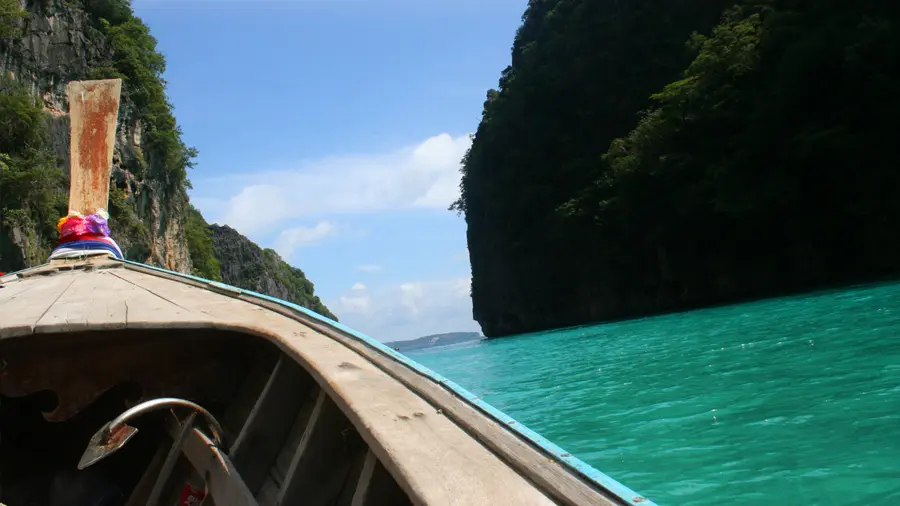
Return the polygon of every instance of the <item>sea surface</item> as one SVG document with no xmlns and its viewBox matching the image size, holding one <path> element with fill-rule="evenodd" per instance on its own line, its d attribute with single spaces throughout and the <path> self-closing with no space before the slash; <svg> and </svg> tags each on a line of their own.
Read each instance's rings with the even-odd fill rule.
<svg viewBox="0 0 900 506">
<path fill-rule="evenodd" d="M 636 320 L 469 343 L 408 353 L 410 357 L 446 376 L 591 465 L 662 506 L 687 505 L 900 505 L 900 283 L 864 286 Z"/>
</svg>

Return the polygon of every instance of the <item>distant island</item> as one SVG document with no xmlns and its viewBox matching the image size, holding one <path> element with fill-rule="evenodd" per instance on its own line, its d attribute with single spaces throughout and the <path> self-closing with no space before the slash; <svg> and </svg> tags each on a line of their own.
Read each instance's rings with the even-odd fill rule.
<svg viewBox="0 0 900 506">
<path fill-rule="evenodd" d="M 459 343 L 484 339 L 484 336 L 477 332 L 455 332 L 451 333 L 447 333 L 430 335 L 411 340 L 390 342 L 384 344 L 401 352 L 418 350 L 441 346 L 445 346 Z"/>
</svg>

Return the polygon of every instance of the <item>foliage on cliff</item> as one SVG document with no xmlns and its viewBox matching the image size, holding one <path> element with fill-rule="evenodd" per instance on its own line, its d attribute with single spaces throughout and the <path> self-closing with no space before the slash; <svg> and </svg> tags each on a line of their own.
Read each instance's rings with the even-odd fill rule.
<svg viewBox="0 0 900 506">
<path fill-rule="evenodd" d="M 488 336 L 663 311 L 900 273 L 900 243 L 895 232 L 900 222 L 898 154 L 892 148 L 900 99 L 895 91 L 900 83 L 900 14 L 887 4 L 800 0 L 751 1 L 725 9 L 717 27 L 707 21 L 731 3 L 638 1 L 613 9 L 612 4 L 582 0 L 531 0 L 514 45 L 512 66 L 504 71 L 499 90 L 489 92 L 483 118 L 465 161 L 461 200 L 454 207 L 466 213 L 469 230 L 475 312 Z"/>
<path fill-rule="evenodd" d="M 597 299 L 609 300 L 603 274 L 596 257 L 594 233 L 578 220 L 568 220 L 556 210 L 604 171 L 603 155 L 613 138 L 626 134 L 638 122 L 637 112 L 649 105 L 649 95 L 663 86 L 691 61 L 683 44 L 693 31 L 711 29 L 730 0 L 685 3 L 670 1 L 597 2 L 586 0 L 530 0 L 513 45 L 511 65 L 504 70 L 497 90 L 488 91 L 482 119 L 464 161 L 460 200 L 452 206 L 466 215 L 473 276 L 472 293 L 475 316 L 487 336 L 561 326 L 586 320 L 584 314 L 596 312 Z"/>
<path fill-rule="evenodd" d="M 214 253 L 221 265 L 221 273 L 224 283 L 265 294 L 298 304 L 337 321 L 337 319 L 314 293 L 314 285 L 305 276 L 303 271 L 284 262 L 274 250 L 263 249 L 233 229 L 227 226 L 210 225 L 209 229 L 214 247 Z"/>
<path fill-rule="evenodd" d="M 272 250 L 263 250 L 233 230 L 224 244 L 213 240 L 213 229 L 187 201 L 188 175 L 197 151 L 185 145 L 165 92 L 165 62 L 148 27 L 134 15 L 129 0 L 46 0 L 28 3 L 25 11 L 19 10 L 18 0 L 0 0 L 0 73 L 18 74 L 17 81 L 0 81 L 0 272 L 12 271 L 45 262 L 57 238 L 56 221 L 65 214 L 68 184 L 64 170 L 67 161 L 57 158 L 68 151 L 68 122 L 64 115 L 64 86 L 69 80 L 123 78 L 123 92 L 109 205 L 111 231 L 128 258 L 186 272 L 193 265 L 193 273 L 208 279 L 223 281 L 301 304 L 323 314 L 334 317 L 313 293 L 313 287 L 300 270 L 288 266 Z"/>
<path fill-rule="evenodd" d="M 22 10 L 19 6 L 18 0 L 0 0 L 0 38 L 5 38 L 15 36 L 19 34 L 18 25 L 18 21 L 25 17 L 26 11 Z"/>
<path fill-rule="evenodd" d="M 165 57 L 156 50 L 157 42 L 146 25 L 134 15 L 129 0 L 80 0 L 86 12 L 91 15 L 96 29 L 110 49 L 108 58 L 90 71 L 88 77 L 92 79 L 123 78 L 127 94 L 145 128 L 146 163 L 152 174 L 163 178 L 169 188 L 191 187 L 186 174 L 197 154 L 196 150 L 185 145 L 181 138 L 181 129 L 177 124 L 165 92 L 165 82 L 162 77 L 166 67 Z"/>
<path fill-rule="evenodd" d="M 68 129 L 66 118 L 59 114 L 40 114 L 42 105 L 57 113 L 64 109 L 64 83 L 77 79 L 123 78 L 123 97 L 119 120 L 119 135 L 113 171 L 115 176 L 110 198 L 111 227 L 128 259 L 187 269 L 188 262 L 180 230 L 187 205 L 187 173 L 197 152 L 184 144 L 165 93 L 165 63 L 147 26 L 134 16 L 128 0 L 48 0 L 26 3 L 26 10 L 20 10 L 18 0 L 0 0 L 0 49 L 3 53 L 2 70 L 15 78 L 22 88 L 41 96 L 34 109 L 35 118 L 41 117 L 42 132 L 49 127 L 53 136 L 41 135 L 41 145 L 32 150 L 60 155 L 68 150 L 65 134 Z M 13 212 L 19 226 L 8 227 L 0 235 L 0 262 L 10 271 L 44 261 L 57 232 L 36 221 L 32 203 L 30 221 Z M 21 187 L 46 187 L 41 169 L 20 177 Z M 0 196 L 0 207 L 10 207 L 18 197 L 10 190 Z M 54 194 L 66 194 L 67 180 L 55 177 Z M 46 165 L 64 169 L 67 160 L 47 158 Z M 0 90 L 5 96 L 13 91 Z"/>
<path fill-rule="evenodd" d="M 15 269 L 21 264 L 43 263 L 53 246 L 57 220 L 66 212 L 66 195 L 60 190 L 65 179 L 52 152 L 48 149 L 47 136 L 47 126 L 41 106 L 29 92 L 17 83 L 2 78 L 0 82 L 0 242 L 0 272 Z M 13 234 L 25 248 L 13 248 L 9 238 Z"/>
<path fill-rule="evenodd" d="M 215 254 L 215 247 L 209 227 L 202 215 L 196 208 L 190 205 L 186 219 L 185 231 L 193 267 L 193 274 L 214 281 L 223 281 L 221 271 L 221 264 Z"/>
</svg>

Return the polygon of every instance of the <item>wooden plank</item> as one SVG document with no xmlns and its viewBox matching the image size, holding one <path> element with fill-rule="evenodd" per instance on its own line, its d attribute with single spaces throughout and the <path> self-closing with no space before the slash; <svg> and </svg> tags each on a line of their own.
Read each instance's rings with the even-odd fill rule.
<svg viewBox="0 0 900 506">
<path fill-rule="evenodd" d="M 225 432 L 225 440 L 234 441 L 242 430 L 253 408 L 257 403 L 262 392 L 270 378 L 273 370 L 281 354 L 279 350 L 263 347 L 256 352 L 257 355 L 249 372 L 242 382 L 232 401 L 226 408 L 220 420 Z M 230 450 L 229 455 L 233 457 Z"/>
<path fill-rule="evenodd" d="M 69 212 L 76 211 L 86 215 L 91 214 L 100 209 L 108 209 L 108 200 L 111 166 L 115 146 L 116 128 L 121 92 L 121 79 L 92 81 L 73 81 L 67 84 L 71 138 L 70 147 L 70 179 Z"/>
<path fill-rule="evenodd" d="M 173 442 L 162 465 L 155 484 L 149 495 L 147 502 L 147 506 L 158 506 L 168 487 L 169 482 L 176 476 L 174 472 L 178 462 L 184 458 L 183 451 L 183 446 L 186 440 L 194 428 L 194 423 L 197 418 L 197 413 L 192 411 L 184 420 L 180 421 L 180 427 L 174 437 Z M 179 423 L 175 418 L 174 423 Z"/>
<path fill-rule="evenodd" d="M 17 273 L 8 273 L 0 275 L 0 286 L 18 281 L 19 277 Z"/>
<path fill-rule="evenodd" d="M 134 288 L 121 291 L 118 295 L 123 298 L 128 306 L 126 327 L 132 329 L 187 328 L 211 328 L 216 327 L 216 323 L 211 316 L 200 308 L 192 310 L 172 300 L 167 295 L 166 291 L 156 292 L 134 283 L 126 277 L 121 276 L 127 271 L 121 269 L 107 271 L 112 275 L 125 281 Z"/>
<path fill-rule="evenodd" d="M 33 334 L 34 326 L 43 315 L 69 287 L 75 281 L 76 277 L 73 273 L 61 273 L 52 276 L 26 279 L 19 282 L 24 289 L 0 303 L 0 339 Z"/>
<path fill-rule="evenodd" d="M 82 330 L 102 330 L 125 329 L 129 302 L 140 305 L 149 295 L 144 292 L 130 293 L 136 291 L 134 286 L 104 271 L 97 272 L 84 272 L 76 275 L 72 284 L 55 302 L 35 325 L 35 332 L 70 332 Z"/>
<path fill-rule="evenodd" d="M 257 502 L 242 480 L 240 475 L 234 467 L 229 458 L 201 431 L 194 428 L 184 444 L 183 453 L 197 472 L 205 478 L 210 495 L 218 506 L 258 506 Z M 170 435 L 174 437 L 179 429 L 172 423 L 169 428 Z"/>
<path fill-rule="evenodd" d="M 366 453 L 365 461 L 356 486 L 351 504 L 351 506 L 366 506 L 367 500 L 371 486 L 372 479 L 376 465 L 378 461 L 377 457 L 371 450 Z"/>
<path fill-rule="evenodd" d="M 409 499 L 393 478 L 379 461 L 377 457 L 373 452 L 369 451 L 366 455 L 365 460 L 350 506 L 402 506 L 411 505 Z"/>
<path fill-rule="evenodd" d="M 74 271 L 52 275 L 50 279 L 60 276 L 68 276 L 72 280 L 67 290 L 59 296 L 34 325 L 34 333 L 52 333 L 88 330 L 109 330 L 127 328 L 198 327 L 210 326 L 208 315 L 191 312 L 164 298 L 120 278 L 114 270 L 94 270 L 90 271 Z"/>
<path fill-rule="evenodd" d="M 169 449 L 167 445 L 161 445 L 157 450 L 126 502 L 124 506 L 144 506 L 146 503 L 146 498 L 150 493 L 158 477 L 163 464 L 166 458 Z"/>
<path fill-rule="evenodd" d="M 256 496 L 259 506 L 275 506 L 277 503 L 280 491 L 280 487 L 270 476 L 264 483 L 262 487 Z"/>
<path fill-rule="evenodd" d="M 21 293 L 37 285 L 24 282 L 18 278 L 11 278 L 11 280 L 0 285 L 0 305 Z"/>
<path fill-rule="evenodd" d="M 196 293 L 202 293 L 208 296 L 216 296 L 210 292 L 198 291 L 190 287 L 166 286 L 157 286 L 155 290 L 149 287 L 144 283 L 135 283 L 135 279 L 130 272 L 124 269 L 117 269 L 109 273 L 135 286 L 136 290 L 128 293 L 135 294 L 145 292 L 155 297 L 144 300 L 144 304 L 129 304 L 129 309 L 127 327 L 136 329 L 147 328 L 157 329 L 162 328 L 225 328 L 227 322 L 219 321 L 202 305 L 190 303 L 186 304 L 181 303 Z M 177 289 L 186 288 L 194 291 L 182 292 Z"/>
<path fill-rule="evenodd" d="M 331 419 L 320 422 L 329 396 L 324 391 L 319 390 L 316 400 L 307 423 L 302 432 L 298 443 L 294 451 L 287 471 L 284 475 L 284 480 L 282 484 L 278 498 L 277 503 L 280 504 L 285 502 L 285 497 L 291 497 L 297 495 L 293 493 L 297 488 L 296 482 L 304 481 L 304 477 L 298 475 L 298 467 L 315 432 L 317 426 L 319 426 L 319 431 L 322 431 L 321 427 L 323 423 L 333 422 Z"/>
<path fill-rule="evenodd" d="M 287 481 L 283 484 L 278 504 L 297 504 L 302 503 L 307 506 L 324 506 L 332 504 L 339 496 L 357 458 L 364 455 L 366 447 L 351 423 L 325 392 L 320 392 L 308 424 L 292 460 L 287 476 Z"/>
<path fill-rule="evenodd" d="M 366 459 L 367 454 L 371 453 L 359 434 L 355 432 L 354 437 L 359 446 L 354 449 L 352 458 L 347 461 L 348 468 L 340 473 L 334 473 L 331 482 L 328 486 L 333 487 L 339 491 L 334 503 L 334 506 L 351 506 L 352 501 L 356 490 L 356 485 L 360 478 Z M 408 497 L 406 503 L 399 503 L 395 506 L 404 506 L 409 503 Z M 406 497 L 405 492 L 402 496 Z"/>
<path fill-rule="evenodd" d="M 328 337 L 294 315 L 290 318 L 235 299 L 196 288 L 178 278 L 174 286 L 166 277 L 171 276 L 128 264 L 127 270 L 116 273 L 151 290 L 165 292 L 170 300 L 186 308 L 207 313 L 216 321 L 218 327 L 243 331 L 272 339 L 288 354 L 303 365 L 349 419 L 414 504 L 492 505 L 497 504 L 546 505 L 555 503 L 523 476 L 411 389 L 362 356 L 332 336 Z M 593 493 L 583 499 L 575 495 L 566 504 L 592 505 L 613 504 L 581 484 L 581 489 Z M 559 466 L 517 440 L 518 445 L 532 452 L 530 464 L 535 468 Z M 481 421 L 497 425 L 479 413 Z M 496 431 L 505 432 L 504 428 L 494 427 Z"/>
<path fill-rule="evenodd" d="M 229 454 L 248 487 L 251 491 L 256 492 L 262 485 L 278 453 L 288 436 L 294 421 L 304 402 L 306 393 L 313 385 L 312 380 L 301 367 L 286 357 L 281 357 L 276 364 L 256 404 L 251 411 L 243 428 L 233 443 Z"/>
<path fill-rule="evenodd" d="M 275 484 L 277 489 L 280 490 L 287 479 L 292 461 L 297 449 L 301 443 L 302 439 L 315 407 L 320 390 L 316 389 L 316 395 L 311 401 L 304 404 L 298 413 L 283 447 L 277 456 L 271 469 L 270 476 Z"/>
<path fill-rule="evenodd" d="M 301 408 L 294 420 L 287 438 L 275 459 L 264 482 L 256 496 L 260 506 L 273 506 L 278 503 L 278 499 L 282 486 L 285 482 L 294 456 L 311 417 L 319 395 L 320 389 L 314 385 L 306 394 Z"/>
</svg>

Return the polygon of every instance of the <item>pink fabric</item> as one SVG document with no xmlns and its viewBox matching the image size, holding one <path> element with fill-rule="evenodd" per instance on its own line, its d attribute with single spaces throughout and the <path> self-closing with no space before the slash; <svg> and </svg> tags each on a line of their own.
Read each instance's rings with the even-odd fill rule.
<svg viewBox="0 0 900 506">
<path fill-rule="evenodd" d="M 84 217 L 77 215 L 68 216 L 60 220 L 58 226 L 58 230 L 60 235 L 59 244 L 61 244 L 75 240 L 80 236 L 90 235 L 106 237 L 110 237 L 110 231 L 107 220 L 102 216 L 97 214 L 94 214 Z"/>
</svg>

